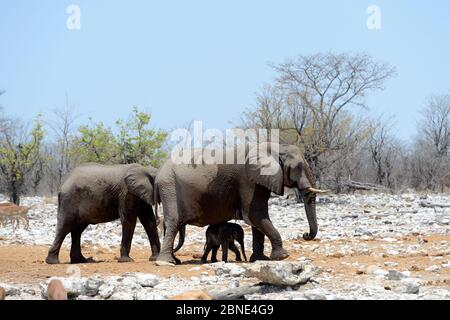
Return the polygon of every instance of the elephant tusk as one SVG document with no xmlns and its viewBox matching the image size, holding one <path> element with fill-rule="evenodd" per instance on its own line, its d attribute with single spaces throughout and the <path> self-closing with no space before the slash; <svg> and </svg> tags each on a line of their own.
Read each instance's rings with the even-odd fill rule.
<svg viewBox="0 0 450 320">
<path fill-rule="evenodd" d="M 309 191 L 315 193 L 326 193 L 330 191 L 326 190 L 322 190 L 310 187 L 311 188 L 306 189 Z"/>
</svg>

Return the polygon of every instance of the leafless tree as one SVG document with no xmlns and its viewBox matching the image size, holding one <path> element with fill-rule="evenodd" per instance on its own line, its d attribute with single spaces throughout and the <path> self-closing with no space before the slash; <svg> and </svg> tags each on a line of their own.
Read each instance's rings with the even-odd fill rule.
<svg viewBox="0 0 450 320">
<path fill-rule="evenodd" d="M 450 187 L 450 94 L 439 94 L 430 96 L 427 100 L 423 109 L 421 110 L 422 118 L 418 126 L 418 132 L 416 138 L 413 166 L 413 183 L 414 187 L 421 187 L 434 189 L 439 188 L 442 192 L 446 187 Z"/>
<path fill-rule="evenodd" d="M 355 117 L 349 113 L 351 107 L 365 108 L 365 97 L 371 91 L 384 89 L 384 82 L 396 73 L 395 68 L 386 63 L 377 62 L 365 54 L 349 54 L 321 53 L 308 56 L 301 56 L 273 66 L 277 74 L 274 84 L 265 86 L 256 96 L 256 106 L 243 114 L 243 125 L 249 127 L 277 128 L 281 130 L 281 139 L 301 145 L 304 149 L 306 158 L 315 169 L 317 179 L 320 180 L 320 173 L 340 160 L 340 156 L 344 156 L 350 145 L 356 144 L 364 132 L 364 120 L 357 125 Z"/>
<path fill-rule="evenodd" d="M 57 139 L 56 144 L 58 151 L 56 155 L 57 159 L 56 163 L 57 169 L 56 180 L 57 178 L 57 186 L 61 185 L 64 177 L 75 165 L 75 156 L 72 152 L 73 137 L 75 129 L 75 122 L 78 116 L 74 111 L 74 108 L 69 106 L 68 98 L 66 96 L 66 107 L 63 109 L 56 109 L 53 113 L 56 118 L 52 121 L 48 121 L 47 124 L 52 130 L 56 136 Z"/>
</svg>

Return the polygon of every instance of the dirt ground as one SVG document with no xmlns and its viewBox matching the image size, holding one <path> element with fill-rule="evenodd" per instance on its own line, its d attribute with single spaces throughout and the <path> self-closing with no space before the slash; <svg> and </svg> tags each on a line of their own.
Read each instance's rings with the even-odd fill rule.
<svg viewBox="0 0 450 320">
<path fill-rule="evenodd" d="M 72 265 L 68 264 L 69 258 L 67 248 L 62 248 L 60 257 L 61 265 L 47 265 L 44 261 L 49 247 L 42 246 L 0 245 L 0 282 L 23 284 L 23 283 L 36 284 L 52 276 L 69 276 L 77 272 L 84 277 L 95 275 L 118 275 L 130 272 L 140 272 L 151 273 L 164 277 L 175 275 L 182 277 L 198 276 L 203 272 L 214 273 L 207 266 L 200 263 L 200 258 L 203 247 L 185 245 L 176 256 L 182 260 L 182 264 L 174 267 L 166 266 L 156 266 L 154 262 L 149 262 L 150 249 L 138 248 L 133 248 L 131 254 L 136 263 L 119 264 L 116 259 L 120 248 L 103 248 L 96 246 L 83 246 L 83 254 L 87 257 L 94 257 L 95 263 Z M 395 255 L 385 254 L 383 247 L 386 242 L 379 240 L 365 240 L 344 239 L 331 243 L 335 246 L 344 246 L 350 243 L 363 243 L 370 248 L 368 252 L 362 253 L 354 252 L 347 255 L 338 252 L 330 255 L 317 252 L 313 246 L 305 246 L 305 249 L 295 250 L 292 246 L 296 244 L 301 246 L 307 243 L 301 240 L 285 242 L 285 246 L 291 255 L 287 260 L 295 260 L 302 256 L 309 259 L 324 272 L 329 273 L 334 279 L 343 284 L 349 281 L 365 281 L 373 277 L 370 268 L 378 267 L 387 270 L 410 271 L 412 276 L 418 276 L 425 281 L 425 285 L 442 286 L 448 287 L 450 283 L 450 268 L 440 268 L 438 272 L 425 271 L 428 267 L 450 261 L 449 250 L 436 249 L 436 243 L 440 249 L 443 243 L 450 243 L 450 235 L 441 235 L 423 236 L 422 253 L 409 255 L 403 254 Z M 417 244 L 417 236 L 408 236 L 397 240 L 402 242 L 402 245 Z M 320 247 L 330 242 L 315 240 L 312 242 Z M 386 267 L 383 262 L 393 262 L 399 264 L 394 267 Z M 361 269 L 358 265 L 367 266 Z M 247 252 L 248 258 L 251 252 Z"/>
</svg>

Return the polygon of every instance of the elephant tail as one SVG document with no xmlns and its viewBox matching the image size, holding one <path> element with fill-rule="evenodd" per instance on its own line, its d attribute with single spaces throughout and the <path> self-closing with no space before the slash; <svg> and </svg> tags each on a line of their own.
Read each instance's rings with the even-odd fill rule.
<svg viewBox="0 0 450 320">
<path fill-rule="evenodd" d="M 177 245 L 174 249 L 174 252 L 177 252 L 183 246 L 185 238 L 185 235 L 186 225 L 184 225 L 180 227 L 179 234 L 179 240 Z"/>
<path fill-rule="evenodd" d="M 160 221 L 158 213 L 158 200 L 159 196 L 158 187 L 156 183 L 155 182 L 154 189 L 154 199 L 155 211 L 154 211 L 156 223 L 157 227 L 160 223 Z"/>
</svg>

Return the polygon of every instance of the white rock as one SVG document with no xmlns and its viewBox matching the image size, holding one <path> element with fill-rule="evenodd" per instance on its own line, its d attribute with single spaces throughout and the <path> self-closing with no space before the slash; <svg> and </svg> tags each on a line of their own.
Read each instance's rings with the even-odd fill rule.
<svg viewBox="0 0 450 320">
<path fill-rule="evenodd" d="M 389 270 L 385 277 L 388 280 L 400 280 L 407 277 L 406 276 L 406 275 L 401 272 L 394 270 Z"/>
<path fill-rule="evenodd" d="M 99 291 L 99 289 L 102 285 L 105 282 L 100 278 L 96 277 L 94 278 L 90 278 L 85 282 L 84 289 L 81 294 L 92 297 L 97 295 Z"/>
<path fill-rule="evenodd" d="M 398 263 L 394 262 L 390 262 L 386 261 L 388 262 L 384 262 L 384 265 L 388 267 L 394 267 L 398 266 Z"/>
<path fill-rule="evenodd" d="M 159 282 L 159 277 L 153 274 L 139 273 L 135 273 L 134 276 L 136 277 L 137 281 L 137 283 L 143 287 L 152 287 L 156 286 Z"/>
<path fill-rule="evenodd" d="M 21 295 L 21 291 L 18 287 L 6 284 L 0 284 L 0 287 L 2 287 L 6 290 L 5 291 L 6 296 L 19 296 Z"/>
<path fill-rule="evenodd" d="M 242 276 L 245 272 L 245 269 L 237 264 L 233 263 L 218 262 L 210 265 L 215 271 L 216 275 L 220 276 L 224 275 L 228 275 L 234 277 L 238 277 Z"/>
<path fill-rule="evenodd" d="M 292 286 L 308 282 L 312 277 L 318 273 L 318 269 L 313 266 L 312 264 L 300 262 L 272 261 L 259 261 L 255 263 L 243 265 L 246 270 L 245 276 L 256 277 L 262 282 L 275 285 Z"/>
<path fill-rule="evenodd" d="M 421 284 L 421 283 L 420 279 L 412 278 L 405 278 L 400 281 L 400 285 L 395 288 L 396 291 L 401 293 L 414 294 L 418 294 L 420 290 Z"/>
<path fill-rule="evenodd" d="M 377 269 L 373 271 L 373 274 L 377 277 L 385 277 L 388 273 L 388 271 L 381 269 Z"/>
<path fill-rule="evenodd" d="M 430 272 L 436 272 L 440 270 L 440 267 L 436 265 L 433 265 L 425 269 L 425 271 Z"/>
<path fill-rule="evenodd" d="M 319 289 L 310 289 L 312 290 L 307 290 L 307 291 L 303 293 L 304 297 L 308 300 L 327 300 L 327 296 Z"/>
<path fill-rule="evenodd" d="M 101 285 L 98 292 L 99 296 L 103 299 L 109 299 L 114 292 L 114 286 L 110 284 L 106 284 L 106 283 Z"/>
</svg>

